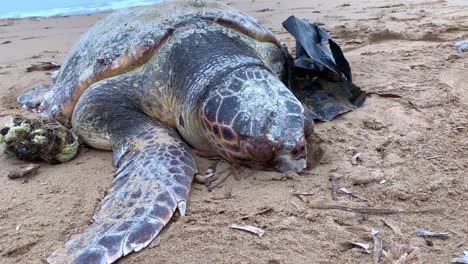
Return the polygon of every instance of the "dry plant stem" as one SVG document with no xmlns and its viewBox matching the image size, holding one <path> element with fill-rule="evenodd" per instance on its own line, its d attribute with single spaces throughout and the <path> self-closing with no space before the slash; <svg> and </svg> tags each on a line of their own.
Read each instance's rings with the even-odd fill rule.
<svg viewBox="0 0 468 264">
<path fill-rule="evenodd" d="M 374 241 L 373 258 L 373 262 L 374 264 L 378 264 L 380 261 L 382 253 L 383 240 L 379 237 L 376 234 L 374 237 Z"/>
<path fill-rule="evenodd" d="M 338 200 L 337 196 L 338 186 L 338 182 L 336 177 L 335 176 L 331 176 L 331 182 L 332 199 L 334 200 Z"/>
<path fill-rule="evenodd" d="M 270 207 L 266 208 L 261 210 L 261 211 L 254 213 L 252 213 L 252 214 L 241 217 L 242 221 L 243 220 L 247 219 L 256 215 L 260 215 L 268 213 L 274 211 L 274 209 Z"/>
<path fill-rule="evenodd" d="M 348 188 L 344 188 L 344 187 L 339 189 L 340 191 L 349 195 L 360 200 L 365 202 L 369 200 L 367 198 L 360 195 L 354 193 L 350 190 Z"/>
<path fill-rule="evenodd" d="M 309 192 L 303 192 L 293 191 L 292 194 L 294 196 L 311 196 L 316 194 Z"/>
<path fill-rule="evenodd" d="M 440 158 L 438 157 L 443 157 L 443 155 L 433 155 L 435 156 L 430 156 L 425 158 L 426 160 L 430 160 Z"/>
<path fill-rule="evenodd" d="M 399 227 L 394 224 L 391 222 L 387 220 L 382 219 L 382 222 L 387 226 L 394 232 L 398 235 L 402 236 L 403 235 Z"/>
<path fill-rule="evenodd" d="M 423 210 L 413 211 L 401 210 L 397 209 L 379 208 L 357 208 L 338 205 L 308 205 L 308 207 L 312 209 L 325 210 L 338 210 L 351 212 L 364 214 L 375 215 L 387 215 L 401 213 L 427 213 L 431 212 L 431 213 L 439 211 L 440 210 L 434 209 Z"/>
<path fill-rule="evenodd" d="M 232 224 L 229 228 L 241 230 L 255 234 L 260 237 L 262 237 L 263 236 L 265 232 L 264 230 L 257 227 L 252 226 L 248 225 L 244 225 Z"/>
</svg>

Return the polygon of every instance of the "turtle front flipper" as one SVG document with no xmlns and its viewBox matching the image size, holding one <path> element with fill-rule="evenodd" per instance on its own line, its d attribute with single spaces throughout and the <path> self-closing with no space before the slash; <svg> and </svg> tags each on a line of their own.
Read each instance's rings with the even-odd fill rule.
<svg viewBox="0 0 468 264">
<path fill-rule="evenodd" d="M 177 208 L 181 215 L 185 214 L 186 203 L 193 177 L 196 171 L 196 164 L 188 148 L 173 129 L 164 126 L 141 113 L 135 111 L 120 109 L 115 106 L 114 113 L 119 114 L 119 119 L 106 115 L 92 117 L 88 114 L 96 111 L 82 111 L 87 115 L 76 118 L 100 118 L 100 123 L 106 118 L 110 123 L 108 127 L 114 152 L 114 165 L 118 167 L 111 191 L 103 201 L 98 212 L 94 217 L 95 222 L 86 230 L 66 243 L 65 247 L 53 253 L 47 260 L 51 263 L 110 263 L 134 251 L 136 252 L 148 246 L 170 219 Z M 97 107 L 106 107 L 104 103 Z"/>
</svg>

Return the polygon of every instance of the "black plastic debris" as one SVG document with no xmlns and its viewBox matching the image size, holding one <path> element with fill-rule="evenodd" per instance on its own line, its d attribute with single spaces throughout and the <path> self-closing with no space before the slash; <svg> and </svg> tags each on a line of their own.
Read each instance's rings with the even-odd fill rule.
<svg viewBox="0 0 468 264">
<path fill-rule="evenodd" d="M 342 51 L 338 44 L 334 41 L 324 28 L 317 25 L 317 23 L 311 23 L 305 19 L 299 19 L 294 16 L 290 16 L 287 20 L 283 22 L 283 27 L 296 38 L 296 57 L 294 60 L 294 70 L 295 82 L 293 91 L 303 104 L 307 111 L 307 115 L 311 116 L 314 120 L 328 121 L 343 113 L 353 110 L 362 105 L 366 97 L 366 93 L 352 83 L 352 75 L 351 68 Z"/>
</svg>

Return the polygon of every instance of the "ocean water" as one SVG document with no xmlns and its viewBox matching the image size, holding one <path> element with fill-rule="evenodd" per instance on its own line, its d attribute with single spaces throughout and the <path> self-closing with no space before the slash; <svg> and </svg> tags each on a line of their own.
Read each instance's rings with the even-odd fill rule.
<svg viewBox="0 0 468 264">
<path fill-rule="evenodd" d="M 93 13 L 97 12 L 115 10 L 127 7 L 151 4 L 164 1 L 162 0 L 77 0 L 17 0 L 2 0 L 2 4 L 0 6 L 0 18 L 13 18 L 39 16 L 62 16 L 69 15 Z"/>
</svg>

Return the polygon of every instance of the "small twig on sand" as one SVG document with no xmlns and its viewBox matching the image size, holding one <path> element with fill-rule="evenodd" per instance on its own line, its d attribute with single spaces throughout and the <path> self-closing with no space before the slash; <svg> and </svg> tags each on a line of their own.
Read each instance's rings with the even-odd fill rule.
<svg viewBox="0 0 468 264">
<path fill-rule="evenodd" d="M 301 196 L 309 196 L 314 195 L 314 193 L 306 191 L 299 191 L 296 186 L 293 186 L 292 191 L 291 189 L 291 194 L 294 196 L 300 197 Z"/>
<path fill-rule="evenodd" d="M 390 93 L 386 93 L 372 92 L 368 92 L 367 94 L 368 96 L 372 95 L 376 95 L 383 98 L 400 98 L 406 101 L 414 109 L 420 112 L 422 111 L 411 101 L 399 95 Z"/>
<path fill-rule="evenodd" d="M 373 263 L 375 264 L 379 264 L 382 255 L 382 251 L 383 241 L 378 235 L 378 231 L 374 230 L 372 230 L 372 234 L 374 242 L 373 257 Z"/>
<path fill-rule="evenodd" d="M 419 229 L 415 231 L 418 236 L 425 237 L 437 237 L 446 238 L 450 236 L 451 235 L 447 232 L 435 232 Z"/>
<path fill-rule="evenodd" d="M 261 237 L 264 235 L 265 231 L 259 228 L 253 226 L 245 225 L 232 224 L 229 228 L 241 230 L 255 234 L 260 237 Z"/>
<path fill-rule="evenodd" d="M 306 209 L 297 203 L 293 201 L 291 201 L 291 203 L 294 207 L 295 209 L 301 212 L 302 212 Z"/>
<path fill-rule="evenodd" d="M 457 257 L 452 259 L 451 262 L 452 263 L 458 263 L 467 264 L 468 262 L 468 251 L 464 251 L 464 255 L 461 257 Z"/>
<path fill-rule="evenodd" d="M 210 198 L 213 200 L 225 200 L 229 199 L 234 198 L 234 199 L 238 197 L 236 196 L 232 196 L 231 194 L 231 196 L 215 197 Z"/>
<path fill-rule="evenodd" d="M 331 183 L 332 199 L 334 200 L 338 200 L 337 196 L 338 186 L 338 182 L 337 178 L 333 175 L 329 178 L 331 179 Z"/>
<path fill-rule="evenodd" d="M 394 223 L 391 221 L 387 219 L 382 219 L 382 222 L 387 226 L 395 233 L 400 236 L 402 236 L 403 235 L 400 228 Z"/>
<path fill-rule="evenodd" d="M 255 213 L 254 213 L 247 215 L 241 217 L 242 220 L 244 220 L 256 215 L 260 215 L 265 214 L 271 212 L 275 211 L 274 210 L 272 207 L 268 207 L 266 208 L 265 208 Z"/>
<path fill-rule="evenodd" d="M 416 211 L 402 210 L 397 209 L 381 208 L 356 208 L 338 205 L 310 205 L 309 203 L 308 207 L 312 209 L 325 210 L 338 210 L 351 212 L 364 214 L 375 215 L 386 215 L 402 213 L 426 213 L 438 211 L 437 209 L 420 210 Z"/>
<path fill-rule="evenodd" d="M 340 188 L 340 191 L 347 194 L 360 200 L 365 202 L 369 200 L 365 197 L 358 194 L 353 193 L 350 189 L 346 188 L 342 187 L 344 188 Z"/>
<path fill-rule="evenodd" d="M 315 195 L 315 194 L 311 192 L 307 192 L 293 191 L 292 194 L 294 196 L 310 196 Z"/>
<path fill-rule="evenodd" d="M 430 156 L 425 158 L 426 160 L 430 160 L 440 158 L 438 157 L 443 157 L 443 155 L 433 155 L 435 156 Z"/>
</svg>

